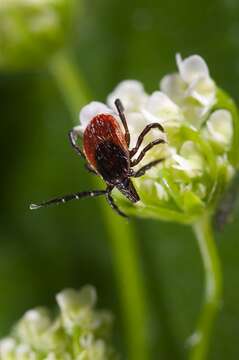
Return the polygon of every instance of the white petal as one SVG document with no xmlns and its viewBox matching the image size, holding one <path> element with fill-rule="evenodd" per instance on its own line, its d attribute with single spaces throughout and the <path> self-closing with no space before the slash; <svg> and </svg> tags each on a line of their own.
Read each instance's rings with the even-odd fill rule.
<svg viewBox="0 0 239 360">
<path fill-rule="evenodd" d="M 180 155 L 181 155 L 189 161 L 193 169 L 196 170 L 202 171 L 203 169 L 203 159 L 196 146 L 194 142 L 192 141 L 188 141 L 184 142 L 180 150 Z"/>
<path fill-rule="evenodd" d="M 182 119 L 182 115 L 179 107 L 166 95 L 162 92 L 158 91 L 155 91 L 149 98 L 145 106 L 146 107 L 142 109 L 142 112 L 148 121 L 149 123 L 154 121 L 159 122 L 163 124 L 167 122 L 173 121 L 174 122 L 181 121 Z"/>
<path fill-rule="evenodd" d="M 196 194 L 202 199 L 206 196 L 207 190 L 207 189 L 205 185 L 206 184 L 200 183 L 198 183 L 197 186 L 196 190 Z"/>
<path fill-rule="evenodd" d="M 131 148 L 135 146 L 139 135 L 145 127 L 147 124 L 145 117 L 141 113 L 137 112 L 127 113 L 127 122 L 130 134 L 131 139 L 130 144 Z"/>
<path fill-rule="evenodd" d="M 203 160 L 195 145 L 192 141 L 186 141 L 182 146 L 180 150 L 180 155 L 176 153 L 173 153 L 172 156 L 176 163 L 173 167 L 179 170 L 186 172 L 189 177 L 191 177 L 200 176 L 203 170 Z"/>
<path fill-rule="evenodd" d="M 212 114 L 207 122 L 207 127 L 209 134 L 212 139 L 213 140 L 219 143 L 224 146 L 229 146 L 232 140 L 233 132 L 233 124 L 232 117 L 230 112 L 222 109 L 223 110 L 218 110 L 216 111 Z"/>
<path fill-rule="evenodd" d="M 154 183 L 157 193 L 159 199 L 162 200 L 168 201 L 169 197 L 168 193 L 166 191 L 162 185 L 160 183 L 156 182 Z"/>
<path fill-rule="evenodd" d="M 26 344 L 20 344 L 18 347 L 17 345 L 16 354 L 17 359 L 27 359 L 27 358 L 31 359 L 34 355 L 32 351 L 31 350 L 30 346 Z M 34 357 L 33 358 L 34 360 Z"/>
<path fill-rule="evenodd" d="M 108 105 L 113 109 L 115 109 L 115 105 L 114 102 L 118 97 L 121 101 L 124 107 L 126 112 L 132 112 L 137 111 L 143 106 L 146 101 L 148 96 L 145 92 L 143 85 L 138 81 L 134 80 L 125 80 L 118 85 L 108 97 L 107 100 Z"/>
<path fill-rule="evenodd" d="M 205 107 L 209 108 L 215 103 L 216 97 L 216 88 L 215 84 L 213 80 L 209 78 L 200 78 L 192 82 L 187 91 L 188 95 L 194 98 Z"/>
<path fill-rule="evenodd" d="M 86 333 L 82 335 L 81 335 L 79 340 L 80 344 L 83 348 L 90 348 L 88 347 L 92 346 L 94 339 L 93 333 Z"/>
<path fill-rule="evenodd" d="M 7 338 L 3 338 L 0 342 L 0 356 L 4 358 L 8 356 L 10 357 L 12 353 L 15 349 L 16 345 L 16 340 L 10 337 L 5 337 Z"/>
<path fill-rule="evenodd" d="M 160 82 L 160 89 L 166 94 L 174 101 L 177 103 L 184 97 L 184 94 L 187 88 L 187 86 L 185 83 L 178 74 L 170 74 L 172 75 L 167 75 L 163 77 L 163 78 Z"/>
<path fill-rule="evenodd" d="M 51 320 L 46 309 L 42 308 L 40 309 L 35 309 L 27 311 L 18 323 L 15 330 L 19 339 L 24 342 L 26 341 L 30 344 L 34 344 L 39 343 L 40 339 L 39 338 L 43 332 L 47 331 L 51 325 Z"/>
<path fill-rule="evenodd" d="M 80 121 L 80 125 L 74 128 L 77 131 L 83 132 L 89 123 L 96 115 L 103 114 L 114 114 L 112 110 L 107 106 L 103 103 L 95 101 L 91 102 L 82 108 L 79 115 Z"/>
<path fill-rule="evenodd" d="M 57 294 L 56 297 L 57 302 L 62 312 L 70 313 L 73 312 L 73 313 L 78 311 L 85 307 L 90 308 L 94 306 L 97 300 L 97 297 L 95 288 L 89 285 L 88 286 L 84 286 L 80 291 L 77 291 L 73 289 L 66 289 Z"/>
<path fill-rule="evenodd" d="M 198 55 L 193 55 L 183 60 L 180 54 L 176 54 L 176 60 L 179 71 L 181 77 L 185 82 L 189 84 L 196 79 L 203 77 L 209 77 L 209 72 L 208 67 L 206 63 L 202 57 Z"/>
</svg>

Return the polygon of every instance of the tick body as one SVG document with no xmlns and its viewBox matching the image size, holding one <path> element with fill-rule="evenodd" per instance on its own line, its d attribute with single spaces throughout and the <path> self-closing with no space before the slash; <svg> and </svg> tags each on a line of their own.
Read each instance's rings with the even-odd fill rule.
<svg viewBox="0 0 239 360">
<path fill-rule="evenodd" d="M 104 180 L 109 187 L 116 187 L 125 194 L 127 198 L 133 202 L 139 201 L 139 197 L 134 187 L 132 182 L 129 178 L 130 174 L 130 156 L 125 137 L 117 120 L 112 115 L 106 114 L 99 114 L 91 120 L 84 133 L 83 138 L 83 150 L 88 162 L 92 167 Z"/>
<path fill-rule="evenodd" d="M 157 159 L 143 166 L 140 170 L 134 171 L 133 167 L 138 165 L 148 151 L 153 147 L 166 141 L 162 138 L 157 139 L 145 146 L 137 157 L 133 159 L 142 143 L 146 134 L 153 128 L 157 128 L 162 132 L 164 132 L 163 126 L 158 123 L 153 123 L 146 126 L 139 136 L 136 145 L 130 151 L 130 136 L 124 111 L 121 101 L 117 98 L 115 105 L 120 119 L 123 125 L 124 131 L 122 129 L 119 122 L 115 116 L 108 113 L 100 113 L 93 117 L 89 122 L 83 133 L 83 151 L 77 143 L 79 132 L 74 129 L 70 131 L 69 136 L 71 144 L 78 154 L 86 160 L 86 166 L 89 171 L 101 177 L 106 183 L 106 190 L 87 191 L 64 196 L 46 201 L 38 205 L 32 204 L 29 208 L 35 209 L 53 204 L 63 203 L 73 199 L 78 200 L 84 197 L 93 197 L 101 195 L 105 195 L 107 200 L 113 209 L 120 215 L 126 217 L 126 216 L 117 206 L 114 202 L 111 193 L 115 187 L 134 204 L 140 200 L 139 196 L 131 180 L 131 177 L 139 177 L 145 174 L 145 172 L 163 160 L 164 159 Z"/>
</svg>

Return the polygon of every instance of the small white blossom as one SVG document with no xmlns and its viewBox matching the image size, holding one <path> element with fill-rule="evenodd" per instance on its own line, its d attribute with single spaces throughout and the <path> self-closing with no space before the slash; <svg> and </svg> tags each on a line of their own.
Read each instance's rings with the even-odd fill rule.
<svg viewBox="0 0 239 360">
<path fill-rule="evenodd" d="M 63 291 L 56 295 L 57 302 L 60 307 L 62 311 L 70 314 L 72 313 L 73 314 L 78 312 L 85 308 L 92 308 L 95 304 L 97 300 L 97 296 L 96 293 L 95 288 L 89 285 L 90 286 L 85 286 L 84 288 L 79 291 L 76 291 L 72 289 L 67 289 Z"/>
<path fill-rule="evenodd" d="M 146 103 L 148 96 L 145 91 L 143 86 L 139 81 L 133 80 L 125 80 L 119 84 L 107 98 L 107 102 L 112 109 L 115 107 L 114 103 L 117 98 L 121 99 L 122 102 L 124 106 L 126 112 L 138 112 L 145 103 Z"/>
<path fill-rule="evenodd" d="M 183 120 L 183 116 L 181 111 L 179 107 L 164 93 L 159 91 L 155 91 L 151 96 L 149 96 L 148 100 L 145 105 L 142 109 L 143 114 L 148 123 L 157 122 L 161 123 L 164 126 L 177 126 Z"/>
<path fill-rule="evenodd" d="M 179 54 L 177 54 L 176 59 L 179 71 L 179 73 L 165 76 L 160 83 L 160 88 L 165 93 L 180 106 L 187 120 L 192 121 L 196 126 L 200 126 L 203 120 L 203 117 L 210 111 L 216 100 L 216 86 L 214 82 L 210 77 L 209 71 L 206 63 L 199 55 L 193 55 L 183 60 Z"/>
<path fill-rule="evenodd" d="M 196 187 L 195 191 L 198 196 L 203 199 L 206 195 L 206 191 L 207 191 L 205 184 L 201 183 L 198 183 Z"/>
<path fill-rule="evenodd" d="M 41 309 L 34 309 L 26 312 L 22 319 L 19 320 L 10 336 L 5 338 L 0 341 L 0 360 L 76 360 L 80 359 L 93 360 L 111 360 L 116 359 L 116 355 L 109 343 L 110 338 L 112 318 L 111 314 L 106 311 L 96 311 L 94 308 L 96 301 L 96 290 L 91 286 L 87 286 L 78 291 L 71 289 L 66 289 L 57 295 L 57 300 L 60 307 L 60 313 L 54 320 L 50 320 L 47 310 Z M 69 333 L 68 323 L 65 319 L 71 320 L 71 330 Z M 79 322 L 79 314 L 81 318 Z"/>
<path fill-rule="evenodd" d="M 94 287 L 90 286 L 85 286 L 82 290 L 78 291 L 78 292 L 72 289 L 67 289 L 56 295 L 57 302 L 62 312 L 62 318 L 66 328 L 67 328 L 70 334 L 74 331 L 74 327 L 76 323 L 86 326 L 94 327 L 94 323 L 91 317 L 91 310 L 94 306 L 97 300 L 96 292 Z"/>
<path fill-rule="evenodd" d="M 228 150 L 231 144 L 233 135 L 233 123 L 231 114 L 228 110 L 220 109 L 222 110 L 217 110 L 211 114 L 209 118 L 206 123 L 206 127 L 205 136 L 210 140 L 218 144 L 223 149 Z"/>
<path fill-rule="evenodd" d="M 204 169 L 204 162 L 202 157 L 195 144 L 191 141 L 187 141 L 185 142 L 184 142 L 180 149 L 179 154 L 181 155 L 174 155 L 175 160 L 178 162 L 178 168 L 186 172 L 190 177 L 201 176 Z M 175 164 L 175 168 L 177 167 Z"/>
<path fill-rule="evenodd" d="M 34 347 L 40 345 L 44 347 L 42 343 L 42 334 L 46 332 L 50 328 L 51 324 L 51 320 L 47 310 L 43 308 L 39 308 L 41 309 L 36 309 L 27 311 L 23 317 L 18 323 L 16 327 L 15 331 L 17 335 L 23 342 L 27 338 L 30 345 Z"/>
<path fill-rule="evenodd" d="M 10 337 L 9 337 L 2 339 L 0 342 L 0 359 L 4 359 L 11 358 L 11 355 L 12 357 L 16 346 L 16 340 Z"/>
<path fill-rule="evenodd" d="M 145 117 L 142 112 L 135 112 L 129 113 L 131 112 L 127 113 L 126 114 L 127 118 L 127 122 L 130 134 L 131 140 L 130 144 L 131 148 L 135 146 L 138 139 L 139 134 L 141 133 L 146 126 L 147 125 L 147 121 Z M 145 145 L 145 141 L 141 147 Z M 151 138 L 150 139 L 152 138 L 152 134 L 150 134 Z"/>
<path fill-rule="evenodd" d="M 209 76 L 209 72 L 208 67 L 206 63 L 201 56 L 197 55 L 193 55 L 183 60 L 180 54 L 176 54 L 176 61 L 179 71 L 181 77 L 184 82 L 190 85 L 195 81 L 196 81 L 202 78 L 208 78 Z"/>
<path fill-rule="evenodd" d="M 37 357 L 35 353 L 31 348 L 29 345 L 25 344 L 21 344 L 16 347 L 16 351 L 15 352 L 17 360 L 37 360 Z"/>
<path fill-rule="evenodd" d="M 168 201 L 169 197 L 169 196 L 164 187 L 159 183 L 155 182 L 155 186 L 157 191 L 157 194 L 160 200 L 163 200 Z"/>
<path fill-rule="evenodd" d="M 66 40 L 66 35 L 71 29 L 70 25 L 72 17 L 73 1 L 65 0 L 0 0 L 0 68 L 11 70 L 36 69 L 44 67 L 51 59 L 53 55 L 63 48 Z"/>
</svg>

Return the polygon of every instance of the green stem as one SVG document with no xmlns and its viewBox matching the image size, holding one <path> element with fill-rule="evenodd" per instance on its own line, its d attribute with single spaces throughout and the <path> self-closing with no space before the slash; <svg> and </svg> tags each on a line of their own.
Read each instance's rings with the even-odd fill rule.
<svg viewBox="0 0 239 360">
<path fill-rule="evenodd" d="M 66 103 L 71 114 L 72 120 L 74 125 L 77 125 L 78 120 L 79 116 L 79 111 L 81 107 L 87 104 L 90 100 L 90 96 L 88 88 L 85 83 L 76 64 L 72 60 L 68 52 L 62 52 L 55 56 L 52 60 L 49 67 L 50 71 L 54 78 L 60 91 L 62 94 Z"/>
<path fill-rule="evenodd" d="M 205 275 L 205 291 L 204 302 L 196 330 L 191 339 L 191 347 L 190 360 L 205 360 L 208 354 L 211 336 L 216 315 L 217 315 L 221 303 L 222 285 L 222 281 L 221 268 L 216 246 L 213 235 L 213 232 L 211 224 L 211 219 L 209 215 L 204 215 L 198 222 L 193 225 L 194 232 L 197 239 L 203 263 Z"/>
<path fill-rule="evenodd" d="M 147 360 L 150 358 L 147 334 L 147 315 L 146 297 L 139 260 L 140 256 L 137 245 L 137 239 L 136 239 L 131 225 L 113 213 L 111 209 L 104 202 L 100 201 L 102 208 L 102 212 L 106 228 L 110 238 L 116 276 L 120 294 L 120 298 L 126 337 L 128 344 L 128 358 L 131 360 Z M 68 53 L 64 52 L 55 57 L 50 66 L 50 70 L 62 93 L 72 115 L 73 123 L 77 120 L 80 108 L 90 100 L 89 94 L 80 73 L 78 68 L 71 59 Z M 95 186 L 99 185 L 98 181 L 95 177 L 93 181 Z"/>
</svg>

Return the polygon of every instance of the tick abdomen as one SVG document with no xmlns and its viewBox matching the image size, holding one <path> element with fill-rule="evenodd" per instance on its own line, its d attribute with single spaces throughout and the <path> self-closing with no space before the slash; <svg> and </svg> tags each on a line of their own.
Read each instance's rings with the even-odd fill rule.
<svg viewBox="0 0 239 360">
<path fill-rule="evenodd" d="M 85 130 L 83 140 L 84 152 L 89 162 L 106 181 L 112 184 L 118 179 L 122 179 L 126 174 L 127 177 L 129 166 L 129 155 L 127 145 L 125 141 L 124 135 L 118 122 L 115 117 L 109 114 L 100 114 L 93 118 Z"/>
<path fill-rule="evenodd" d="M 114 184 L 117 180 L 121 180 L 127 177 L 129 168 L 129 160 L 127 154 L 123 148 L 109 140 L 101 142 L 96 146 L 95 155 L 96 165 L 97 171 L 101 174 L 106 182 Z"/>
</svg>

